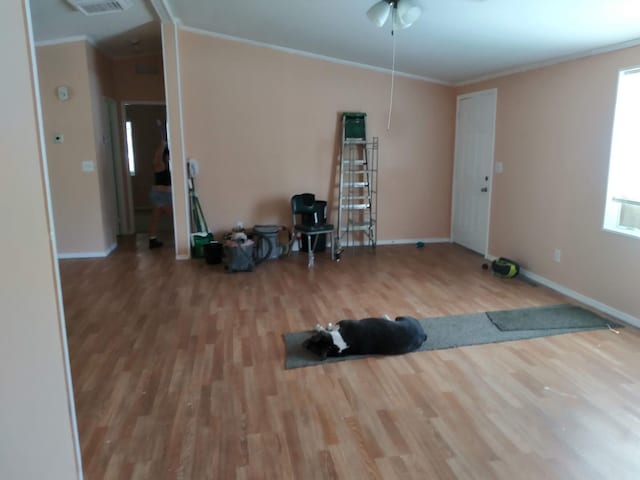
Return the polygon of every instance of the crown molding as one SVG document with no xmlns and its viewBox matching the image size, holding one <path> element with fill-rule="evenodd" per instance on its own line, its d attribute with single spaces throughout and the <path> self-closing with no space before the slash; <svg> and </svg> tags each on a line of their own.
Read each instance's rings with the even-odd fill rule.
<svg viewBox="0 0 640 480">
<path fill-rule="evenodd" d="M 150 0 L 150 4 L 151 3 L 159 19 L 163 23 L 176 23 L 176 18 L 167 1 L 165 0 Z"/>
<path fill-rule="evenodd" d="M 593 56 L 599 55 L 640 45 L 640 38 L 628 41 L 586 51 L 580 52 L 575 54 L 558 57 L 545 61 L 527 64 L 514 68 L 492 73 L 469 80 L 467 80 L 453 84 L 456 87 L 461 87 L 477 83 L 538 69 L 559 64 Z"/>
<path fill-rule="evenodd" d="M 85 35 L 75 35 L 77 36 L 72 36 L 40 41 L 35 41 L 35 46 L 38 47 L 48 46 L 62 44 L 66 43 L 81 42 L 86 42 L 97 48 L 96 42 L 92 37 Z"/>
<path fill-rule="evenodd" d="M 389 69 L 375 66 L 336 58 L 275 45 L 214 32 L 207 30 L 182 25 L 180 21 L 178 24 L 180 30 L 201 35 L 232 41 L 265 48 L 305 57 L 358 68 L 380 72 L 388 74 L 393 72 Z M 396 71 L 394 75 L 398 76 L 422 81 L 447 86 L 454 86 L 453 83 L 427 77 Z"/>
</svg>

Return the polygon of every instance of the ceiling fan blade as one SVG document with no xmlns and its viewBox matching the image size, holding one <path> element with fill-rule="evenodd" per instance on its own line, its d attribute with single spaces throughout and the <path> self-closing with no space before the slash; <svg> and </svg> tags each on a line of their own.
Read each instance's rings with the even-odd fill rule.
<svg viewBox="0 0 640 480">
<path fill-rule="evenodd" d="M 399 15 L 395 14 L 393 18 L 393 29 L 396 30 L 400 30 L 405 29 L 411 26 L 413 24 L 409 23 L 404 23 L 399 16 Z"/>
<path fill-rule="evenodd" d="M 375 24 L 379 27 L 382 27 L 386 22 L 391 12 L 391 6 L 386 0 L 381 0 L 372 6 L 367 12 L 367 17 Z"/>
<path fill-rule="evenodd" d="M 410 26 L 421 16 L 422 12 L 422 8 L 413 0 L 399 0 L 397 6 L 397 17 L 402 28 L 406 28 Z"/>
</svg>

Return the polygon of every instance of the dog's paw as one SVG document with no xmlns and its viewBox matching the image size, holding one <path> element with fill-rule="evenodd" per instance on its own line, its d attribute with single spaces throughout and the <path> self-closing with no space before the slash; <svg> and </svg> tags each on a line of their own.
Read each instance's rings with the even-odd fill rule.
<svg viewBox="0 0 640 480">
<path fill-rule="evenodd" d="M 333 331 L 337 328 L 336 327 L 333 323 L 329 322 L 327 326 L 327 330 L 329 331 Z"/>
<path fill-rule="evenodd" d="M 324 329 L 318 322 L 314 328 L 315 331 L 318 332 L 323 331 Z"/>
<path fill-rule="evenodd" d="M 387 320 L 392 321 L 392 320 L 388 314 L 384 314 L 383 318 Z"/>
</svg>

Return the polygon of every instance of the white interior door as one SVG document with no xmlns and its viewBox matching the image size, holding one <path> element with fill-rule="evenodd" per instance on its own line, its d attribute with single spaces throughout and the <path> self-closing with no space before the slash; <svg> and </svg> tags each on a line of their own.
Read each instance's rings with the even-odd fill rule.
<svg viewBox="0 0 640 480">
<path fill-rule="evenodd" d="M 497 91 L 494 89 L 458 96 L 454 168 L 452 210 L 452 241 L 485 255 L 487 254 L 493 161 L 494 151 L 496 106 Z"/>
</svg>

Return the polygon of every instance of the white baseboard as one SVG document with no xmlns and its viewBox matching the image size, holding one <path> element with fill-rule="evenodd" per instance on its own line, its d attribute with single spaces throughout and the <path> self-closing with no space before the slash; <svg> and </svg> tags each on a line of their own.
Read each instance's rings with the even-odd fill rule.
<svg viewBox="0 0 640 480">
<path fill-rule="evenodd" d="M 545 278 L 524 269 L 520 269 L 520 274 L 536 282 L 582 303 L 636 327 L 640 328 L 640 320 L 626 313 L 570 289 Z"/>
<path fill-rule="evenodd" d="M 110 245 L 110 246 L 106 251 L 106 255 L 104 256 L 107 256 L 113 251 L 117 248 L 118 245 L 117 242 L 115 242 Z"/>
<path fill-rule="evenodd" d="M 188 260 L 192 257 L 190 255 L 184 254 L 177 254 L 176 256 L 176 260 Z"/>
<path fill-rule="evenodd" d="M 67 253 L 58 253 L 57 256 L 58 259 L 69 259 L 92 258 L 103 258 L 108 256 L 117 246 L 117 242 L 115 242 L 102 252 L 89 252 Z"/>
</svg>

